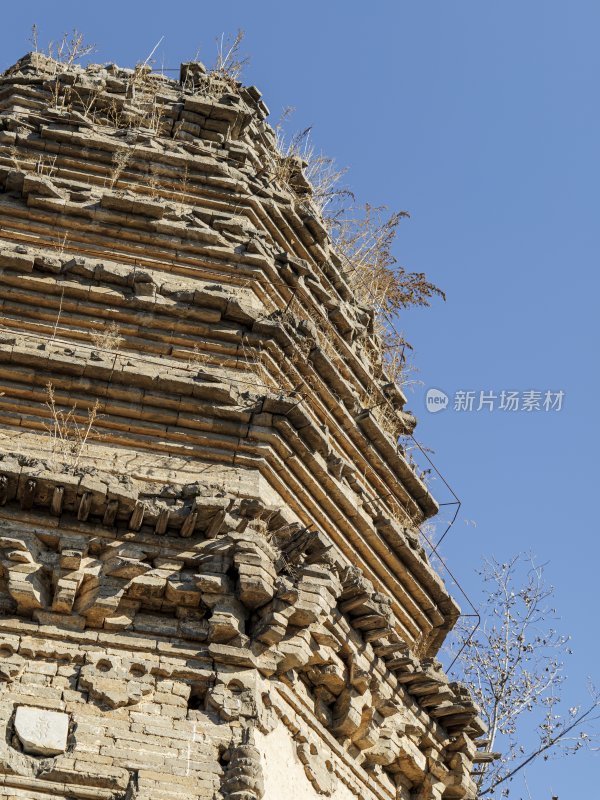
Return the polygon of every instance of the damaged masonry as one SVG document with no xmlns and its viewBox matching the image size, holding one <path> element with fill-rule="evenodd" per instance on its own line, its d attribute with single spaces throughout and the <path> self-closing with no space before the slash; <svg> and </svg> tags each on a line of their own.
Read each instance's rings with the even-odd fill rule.
<svg viewBox="0 0 600 800">
<path fill-rule="evenodd" d="M 397 444 L 398 433 L 411 433 L 416 420 L 404 410 L 405 396 L 383 370 L 371 307 L 357 303 L 314 204 L 299 159 L 280 157 L 259 91 L 207 72 L 200 63 L 183 64 L 178 82 L 142 68 L 66 66 L 33 52 L 0 77 L 0 726 L 0 799 L 247 800 L 330 797 L 336 800 L 467 800 L 476 796 L 471 774 L 483 726 L 468 692 L 445 676 L 435 656 L 460 612 L 420 546 L 418 526 L 437 512 L 437 504 Z"/>
</svg>

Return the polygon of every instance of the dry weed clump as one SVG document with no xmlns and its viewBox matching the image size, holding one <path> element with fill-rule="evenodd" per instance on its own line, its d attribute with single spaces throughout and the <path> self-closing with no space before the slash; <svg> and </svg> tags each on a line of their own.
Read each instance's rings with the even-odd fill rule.
<svg viewBox="0 0 600 800">
<path fill-rule="evenodd" d="M 62 286 L 58 310 L 53 329 L 50 339 L 51 343 L 55 341 L 62 313 L 64 297 L 64 286 Z M 66 233 L 65 235 L 65 243 L 66 241 Z"/>
<path fill-rule="evenodd" d="M 35 163 L 34 171 L 38 174 L 46 176 L 50 178 L 54 177 L 57 170 L 56 163 L 58 156 L 56 155 L 52 156 L 40 155 Z"/>
<path fill-rule="evenodd" d="M 373 383 L 369 388 L 361 392 L 359 396 L 362 407 L 370 411 L 373 416 L 380 426 L 382 430 L 395 440 L 404 432 L 404 424 L 387 398 L 382 399 L 380 391 Z"/>
<path fill-rule="evenodd" d="M 191 367 L 198 367 L 198 368 L 207 366 L 211 364 L 209 356 L 202 350 L 200 348 L 198 344 L 194 344 L 193 349 L 189 354 L 187 363 Z"/>
<path fill-rule="evenodd" d="M 410 272 L 398 264 L 393 248 L 401 220 L 409 215 L 403 211 L 387 214 L 385 207 L 378 207 L 367 204 L 361 207 L 355 205 L 353 192 L 339 184 L 347 170 L 337 168 L 333 159 L 316 152 L 310 137 L 311 128 L 307 128 L 286 141 L 282 126 L 293 109 L 286 109 L 275 129 L 275 144 L 269 168 L 272 178 L 295 193 L 297 205 L 303 213 L 320 216 L 344 265 L 343 274 L 357 302 L 373 309 L 376 343 L 368 346 L 366 353 L 373 366 L 383 368 L 392 380 L 402 385 L 407 383 L 408 365 L 406 355 L 411 346 L 395 328 L 392 318 L 409 307 L 428 306 L 434 297 L 446 298 L 444 292 L 426 278 L 424 273 Z M 333 341 L 333 331 L 320 330 L 319 344 L 323 350 L 331 350 L 324 343 L 327 338 Z"/>
<path fill-rule="evenodd" d="M 287 143 L 283 128 L 284 122 L 293 112 L 293 108 L 287 107 L 275 127 L 275 149 L 270 167 L 272 178 L 296 193 L 305 193 L 304 210 L 309 213 L 317 212 L 321 216 L 327 216 L 331 206 L 342 204 L 347 201 L 354 201 L 354 194 L 347 188 L 339 185 L 348 168 L 336 167 L 335 160 L 317 151 L 311 138 L 311 126 L 296 134 Z"/>
<path fill-rule="evenodd" d="M 76 29 L 63 33 L 62 37 L 57 41 L 50 41 L 45 50 L 40 50 L 39 45 L 39 33 L 37 24 L 33 23 L 31 30 L 30 41 L 36 53 L 41 53 L 56 62 L 57 66 L 71 66 L 87 56 L 93 54 L 96 50 L 96 44 L 86 44 L 84 34 Z"/>
<path fill-rule="evenodd" d="M 242 71 L 249 62 L 249 57 L 241 57 L 240 53 L 240 49 L 245 36 L 245 32 L 239 28 L 234 38 L 229 37 L 226 39 L 224 33 L 220 37 L 216 39 L 217 45 L 217 54 L 215 63 L 213 67 L 209 72 L 209 76 L 217 77 L 230 84 L 234 88 L 238 87 L 236 86 Z"/>
<path fill-rule="evenodd" d="M 401 220 L 408 216 L 407 212 L 395 212 L 387 217 L 385 207 L 376 207 L 366 204 L 362 216 L 353 208 L 344 210 L 326 220 L 333 243 L 346 266 L 344 275 L 358 302 L 373 309 L 377 345 L 367 352 L 374 365 L 382 367 L 396 383 L 405 384 L 410 370 L 405 353 L 413 348 L 395 328 L 392 318 L 405 309 L 416 306 L 429 306 L 432 299 L 437 296 L 445 300 L 444 292 L 428 280 L 423 273 L 409 272 L 399 264 L 392 250 Z"/>
<path fill-rule="evenodd" d="M 331 323 L 323 317 L 316 317 L 312 320 L 316 329 L 316 343 L 323 353 L 338 370 L 343 366 L 343 359 L 335 345 L 335 335 L 332 329 Z"/>
<path fill-rule="evenodd" d="M 32 26 L 29 40 L 35 53 L 43 57 L 36 64 L 36 71 L 42 70 L 48 80 L 48 87 L 51 91 L 53 108 L 58 111 L 71 107 L 71 100 L 73 93 L 72 87 L 62 82 L 59 73 L 78 63 L 83 59 L 95 52 L 97 46 L 85 42 L 84 34 L 76 29 L 65 32 L 59 40 L 49 42 L 45 49 L 40 49 L 39 42 L 39 32 L 35 22 Z"/>
<path fill-rule="evenodd" d="M 70 410 L 65 411 L 57 406 L 53 385 L 50 381 L 46 387 L 47 400 L 45 404 L 50 414 L 50 422 L 46 427 L 50 440 L 50 451 L 56 457 L 73 472 L 78 468 L 88 440 L 94 431 L 93 426 L 98 414 L 99 400 L 95 401 L 92 407 L 87 409 L 87 420 L 81 424 L 77 418 L 77 411 L 75 403 Z"/>
<path fill-rule="evenodd" d="M 162 40 L 158 42 L 144 62 L 136 65 L 130 83 L 132 102 L 113 99 L 112 103 L 99 107 L 100 91 L 96 89 L 89 89 L 76 84 L 64 83 L 58 73 L 71 67 L 96 51 L 96 46 L 85 42 L 84 35 L 76 29 L 66 33 L 56 42 L 51 41 L 45 49 L 40 49 L 38 29 L 34 23 L 30 39 L 35 52 L 50 60 L 43 65 L 45 70 L 50 66 L 55 75 L 48 85 L 52 93 L 53 107 L 57 110 L 77 108 L 85 116 L 118 129 L 141 128 L 148 129 L 156 134 L 160 133 L 163 125 L 164 109 L 161 103 L 156 101 L 160 88 L 160 78 L 152 73 L 151 59 Z"/>
<path fill-rule="evenodd" d="M 236 91 L 239 87 L 239 79 L 244 68 L 249 62 L 249 57 L 242 57 L 240 52 L 242 43 L 245 37 L 245 32 L 239 28 L 235 36 L 226 37 L 224 33 L 215 40 L 217 47 L 216 57 L 212 67 L 205 72 L 198 72 L 194 75 L 186 77 L 184 84 L 184 91 L 206 95 L 227 91 Z M 199 48 L 194 57 L 193 62 L 199 63 L 200 51 Z"/>
<path fill-rule="evenodd" d="M 271 373 L 263 360 L 264 357 L 262 349 L 257 349 L 242 342 L 240 346 L 240 354 L 242 358 L 241 362 L 248 373 L 254 377 L 253 384 L 258 388 L 270 391 L 278 391 L 280 387 L 275 378 Z"/>
<path fill-rule="evenodd" d="M 125 339 L 120 334 L 120 329 L 115 321 L 111 321 L 107 326 L 100 330 L 92 332 L 90 336 L 94 345 L 100 349 L 107 350 L 118 350 Z"/>
<path fill-rule="evenodd" d="M 134 148 L 125 145 L 114 152 L 112 156 L 112 166 L 105 182 L 109 189 L 114 189 L 120 178 L 130 161 L 134 153 Z"/>
<path fill-rule="evenodd" d="M 409 215 L 404 211 L 396 212 L 387 217 L 385 207 L 375 207 L 365 203 L 364 213 L 356 215 L 357 208 L 352 208 L 327 220 L 334 246 L 347 265 L 344 274 L 358 301 L 373 307 L 377 313 L 391 315 L 413 306 L 429 306 L 434 295 L 445 299 L 444 292 L 426 279 L 425 273 L 411 273 L 399 266 L 392 250 L 401 220 Z"/>
</svg>

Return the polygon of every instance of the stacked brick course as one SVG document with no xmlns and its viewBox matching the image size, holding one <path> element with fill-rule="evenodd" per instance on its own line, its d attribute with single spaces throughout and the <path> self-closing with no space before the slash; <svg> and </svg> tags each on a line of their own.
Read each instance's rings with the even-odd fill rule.
<svg viewBox="0 0 600 800">
<path fill-rule="evenodd" d="M 475 797 L 470 775 L 482 726 L 468 692 L 445 676 L 434 656 L 460 612 L 420 547 L 418 525 L 438 510 L 435 501 L 397 445 L 397 435 L 411 432 L 416 420 L 404 410 L 405 396 L 383 371 L 371 308 L 357 303 L 310 194 L 299 160 L 280 157 L 259 91 L 207 72 L 200 63 L 183 64 L 179 82 L 141 69 L 66 66 L 30 53 L 0 78 L 0 726 L 0 798 L 106 798 L 272 800 L 281 796 L 420 800 Z"/>
</svg>

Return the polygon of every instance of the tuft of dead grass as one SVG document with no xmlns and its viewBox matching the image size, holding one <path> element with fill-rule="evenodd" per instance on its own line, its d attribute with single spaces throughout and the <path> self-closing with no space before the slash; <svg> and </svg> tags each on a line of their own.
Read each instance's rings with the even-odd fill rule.
<svg viewBox="0 0 600 800">
<path fill-rule="evenodd" d="M 279 391 L 280 387 L 274 376 L 264 362 L 265 357 L 262 350 L 248 345 L 243 341 L 240 346 L 241 362 L 245 370 L 249 375 L 253 376 L 253 380 L 257 389 L 261 389 L 269 391 Z"/>
<path fill-rule="evenodd" d="M 339 185 L 348 168 L 338 168 L 334 159 L 317 151 L 311 138 L 312 127 L 306 128 L 287 141 L 284 131 L 284 123 L 295 110 L 291 107 L 287 107 L 275 127 L 275 150 L 270 167 L 272 178 L 298 194 L 306 193 L 304 201 L 306 211 L 324 216 L 328 213 L 331 206 L 354 200 L 354 194 L 347 188 Z"/>
<path fill-rule="evenodd" d="M 200 348 L 198 344 L 194 344 L 193 349 L 189 354 L 188 359 L 188 365 L 192 367 L 198 367 L 198 368 L 207 366 L 211 364 L 211 361 L 208 355 Z"/>
<path fill-rule="evenodd" d="M 52 455 L 58 458 L 69 470 L 74 471 L 78 468 L 88 440 L 94 431 L 93 427 L 98 414 L 99 402 L 96 398 L 92 407 L 87 409 L 87 417 L 83 423 L 78 422 L 76 404 L 66 411 L 57 406 L 53 385 L 50 381 L 46 387 L 47 400 L 45 404 L 50 414 L 50 421 L 46 428 L 50 441 L 50 448 Z"/>
<path fill-rule="evenodd" d="M 35 22 L 32 26 L 29 40 L 32 45 L 35 52 L 43 54 L 57 62 L 57 65 L 67 66 L 71 66 L 89 55 L 93 54 L 97 49 L 95 44 L 85 42 L 85 35 L 75 28 L 71 31 L 64 32 L 59 40 L 53 41 L 52 39 L 48 44 L 45 49 L 40 50 L 39 41 L 39 29 Z"/>
<path fill-rule="evenodd" d="M 101 330 L 92 332 L 90 336 L 94 345 L 100 349 L 117 351 L 125 339 L 120 334 L 120 329 L 116 322 L 113 320 Z"/>
<path fill-rule="evenodd" d="M 411 368 L 407 360 L 411 346 L 396 329 L 392 318 L 400 312 L 414 306 L 428 306 L 435 297 L 445 298 L 445 294 L 422 273 L 409 271 L 399 264 L 393 250 L 401 221 L 410 215 L 404 211 L 388 213 L 386 207 L 368 204 L 357 206 L 352 192 L 340 183 L 347 169 L 339 169 L 332 159 L 316 151 L 311 140 L 311 128 L 306 128 L 287 141 L 283 128 L 293 109 L 287 108 L 275 128 L 275 144 L 269 167 L 272 179 L 291 190 L 304 213 L 320 216 L 329 234 L 332 244 L 345 266 L 343 274 L 358 303 L 372 309 L 374 313 L 374 338 L 367 344 L 366 353 L 373 367 L 384 369 L 391 379 L 400 385 L 406 385 Z M 332 351 L 324 342 L 328 338 L 334 340 L 334 332 L 320 329 L 319 344 L 323 350 Z"/>
<path fill-rule="evenodd" d="M 249 62 L 249 58 L 241 56 L 240 49 L 245 36 L 245 31 L 239 28 L 235 36 L 226 38 L 224 33 L 216 39 L 217 47 L 217 54 L 214 66 L 209 72 L 209 75 L 220 78 L 232 86 L 236 86 L 242 71 Z"/>
<path fill-rule="evenodd" d="M 363 209 L 352 208 L 327 220 L 334 247 L 348 265 L 344 273 L 358 301 L 373 307 L 376 312 L 392 315 L 412 306 L 429 306 L 432 298 L 436 296 L 445 300 L 444 292 L 428 280 L 424 273 L 409 272 L 399 264 L 392 250 L 401 220 L 410 216 L 406 211 L 394 212 L 388 216 L 386 206 L 376 207 L 366 203 Z"/>
</svg>

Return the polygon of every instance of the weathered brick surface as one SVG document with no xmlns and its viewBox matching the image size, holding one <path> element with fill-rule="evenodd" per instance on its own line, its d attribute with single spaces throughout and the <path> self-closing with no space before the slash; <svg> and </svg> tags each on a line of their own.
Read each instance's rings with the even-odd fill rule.
<svg viewBox="0 0 600 800">
<path fill-rule="evenodd" d="M 383 371 L 371 309 L 356 302 L 298 162 L 279 155 L 259 91 L 205 72 L 201 64 L 182 64 L 181 81 L 113 66 L 68 67 L 31 53 L 0 77 L 0 798 L 279 800 L 280 796 L 420 800 L 474 797 L 470 771 L 482 725 L 468 693 L 445 677 L 434 655 L 460 612 L 420 546 L 418 527 L 438 506 L 396 442 L 415 425 L 402 392 Z M 54 725 L 63 722 L 69 720 L 64 752 Z"/>
</svg>

